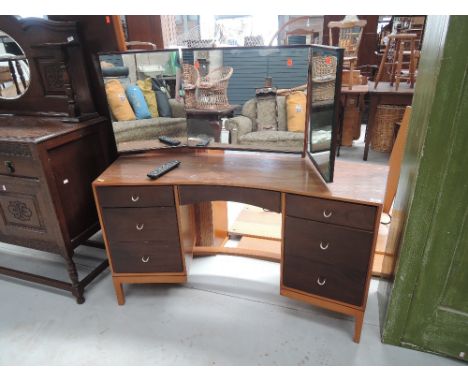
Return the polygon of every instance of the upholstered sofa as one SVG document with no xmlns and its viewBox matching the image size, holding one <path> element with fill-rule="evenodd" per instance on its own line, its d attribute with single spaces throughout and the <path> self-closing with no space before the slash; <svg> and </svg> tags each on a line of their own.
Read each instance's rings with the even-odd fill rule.
<svg viewBox="0 0 468 382">
<path fill-rule="evenodd" d="M 287 126 L 286 96 L 276 96 L 277 122 L 278 130 L 267 130 L 257 131 L 257 102 L 255 98 L 251 99 L 244 103 L 241 110 L 241 115 L 231 118 L 226 121 L 226 127 L 231 133 L 231 142 L 235 142 L 240 145 L 253 146 L 269 149 L 302 151 L 304 144 L 304 133 L 288 131 Z"/>
<path fill-rule="evenodd" d="M 165 117 L 161 117 L 128 121 L 115 121 L 112 123 L 117 145 L 118 144 L 125 142 L 139 141 L 156 139 L 162 135 L 173 137 L 182 137 L 187 135 L 187 126 L 185 109 L 183 103 L 179 102 L 174 99 L 170 99 L 169 102 L 171 109 L 173 118 Z"/>
<path fill-rule="evenodd" d="M 241 145 L 252 146 L 268 149 L 290 151 L 302 151 L 304 147 L 304 132 L 298 132 L 288 131 L 288 124 L 286 102 L 286 96 L 276 96 L 277 124 L 279 130 L 269 130 L 257 131 L 257 103 L 256 99 L 249 99 L 243 106 L 241 110 L 241 115 L 231 118 L 226 121 L 226 128 L 231 132 L 231 142 Z M 312 136 L 313 152 L 318 151 L 329 150 L 330 146 L 331 132 L 331 121 L 319 111 L 313 111 L 314 115 L 312 122 L 312 126 L 314 133 Z"/>
</svg>

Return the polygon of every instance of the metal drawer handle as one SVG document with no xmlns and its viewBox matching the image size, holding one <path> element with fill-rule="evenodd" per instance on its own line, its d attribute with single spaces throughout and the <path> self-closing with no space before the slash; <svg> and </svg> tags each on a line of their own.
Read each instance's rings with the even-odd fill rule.
<svg viewBox="0 0 468 382">
<path fill-rule="evenodd" d="M 320 247 L 322 250 L 326 250 L 329 246 L 329 245 L 328 241 L 324 247 L 323 242 L 320 242 Z"/>
<path fill-rule="evenodd" d="M 149 261 L 150 257 L 149 256 L 145 259 L 144 257 L 141 258 L 142 262 L 147 263 Z"/>
<path fill-rule="evenodd" d="M 139 196 L 134 197 L 132 194 L 131 198 L 132 202 L 137 202 L 139 200 Z"/>
<path fill-rule="evenodd" d="M 325 209 L 323 212 L 323 216 L 326 218 L 328 218 L 332 216 L 332 211 L 331 211 L 327 213 L 327 212 Z"/>
<path fill-rule="evenodd" d="M 143 230 L 144 226 L 144 224 L 138 225 L 140 224 L 136 224 L 136 229 L 139 231 Z"/>
<path fill-rule="evenodd" d="M 317 284 L 321 286 L 325 285 L 326 281 L 326 278 L 323 279 L 323 281 L 320 281 L 320 277 L 318 277 L 317 280 Z"/>
</svg>

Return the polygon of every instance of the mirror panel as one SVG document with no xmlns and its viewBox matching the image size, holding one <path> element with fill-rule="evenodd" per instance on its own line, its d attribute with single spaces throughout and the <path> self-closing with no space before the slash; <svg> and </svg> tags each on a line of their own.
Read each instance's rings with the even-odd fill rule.
<svg viewBox="0 0 468 382">
<path fill-rule="evenodd" d="M 108 101 L 116 142 L 119 151 L 127 151 L 167 147 L 159 141 L 159 137 L 165 136 L 179 142 L 179 146 L 187 144 L 187 124 L 183 99 L 178 96 L 176 89 L 180 80 L 180 52 L 176 50 L 166 50 L 162 51 L 145 51 L 105 54 L 100 54 L 99 59 L 103 83 Z"/>
<path fill-rule="evenodd" d="M 338 125 L 338 116 L 340 100 L 341 78 L 343 55 L 343 49 L 325 46 L 314 45 L 312 48 L 310 82 L 311 94 L 309 98 L 309 121 L 307 145 L 307 153 L 326 182 L 332 182 L 334 165 L 336 140 Z"/>
<path fill-rule="evenodd" d="M 265 151 L 294 152 L 303 153 L 304 145 L 305 124 L 307 109 L 307 98 L 306 93 L 310 50 L 310 46 L 282 46 L 280 47 L 223 48 L 213 49 L 187 49 L 183 51 L 184 73 L 184 80 L 183 84 L 187 109 L 188 145 L 195 146 L 209 141 L 208 147 L 219 147 L 227 149 L 243 149 Z"/>
<path fill-rule="evenodd" d="M 6 33 L 0 30 L 0 99 L 16 99 L 20 97 L 26 92 L 29 87 L 30 81 L 30 74 L 29 63 L 22 48 L 20 46 L 13 38 Z"/>
</svg>

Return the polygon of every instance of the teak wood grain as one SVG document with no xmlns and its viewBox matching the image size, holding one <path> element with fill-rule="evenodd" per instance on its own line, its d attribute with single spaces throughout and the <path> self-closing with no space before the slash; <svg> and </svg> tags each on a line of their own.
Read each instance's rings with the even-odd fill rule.
<svg viewBox="0 0 468 382">
<path fill-rule="evenodd" d="M 349 164 L 341 162 L 336 163 L 337 176 L 335 182 L 328 185 L 323 182 L 308 158 L 293 154 L 238 152 L 228 152 L 213 150 L 209 152 L 181 148 L 128 156 L 120 156 L 95 182 L 96 186 L 127 185 L 193 185 L 234 186 L 291 193 L 345 201 L 355 201 L 361 204 L 374 205 L 379 205 L 383 198 L 383 193 L 380 187 L 369 186 L 369 178 L 384 179 L 387 169 L 385 165 L 375 169 L 358 163 Z M 149 180 L 145 175 L 152 169 L 171 160 L 180 160 L 182 165 L 156 180 Z"/>
</svg>

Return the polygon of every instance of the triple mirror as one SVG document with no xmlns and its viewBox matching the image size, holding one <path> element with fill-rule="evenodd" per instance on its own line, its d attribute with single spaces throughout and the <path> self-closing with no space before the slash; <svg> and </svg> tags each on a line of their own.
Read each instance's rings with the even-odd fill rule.
<svg viewBox="0 0 468 382">
<path fill-rule="evenodd" d="M 160 137 L 169 137 L 177 147 L 183 146 L 238 150 L 269 151 L 300 154 L 306 151 L 326 181 L 332 181 L 339 96 L 338 75 L 342 59 L 342 49 L 307 45 L 271 47 L 243 47 L 207 48 L 99 54 L 102 77 L 109 105 L 118 151 L 130 151 L 171 147 L 165 142 L 161 142 Z"/>
</svg>

